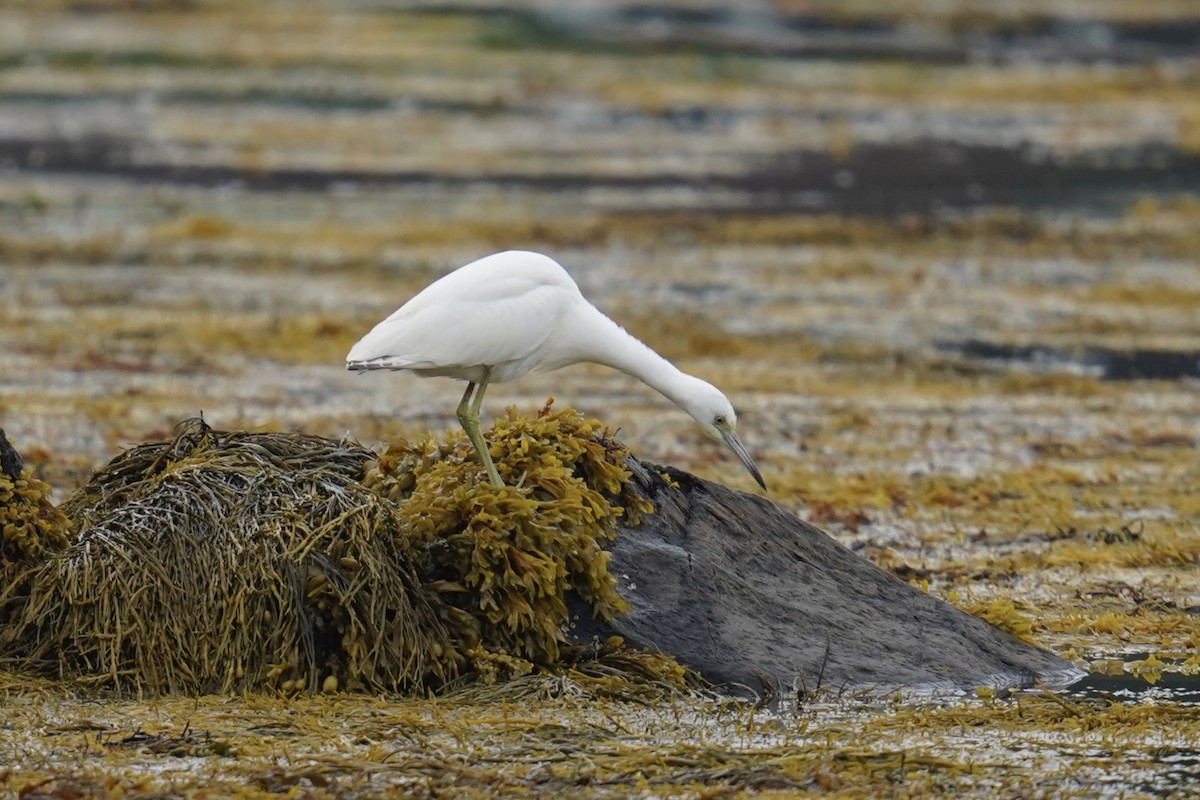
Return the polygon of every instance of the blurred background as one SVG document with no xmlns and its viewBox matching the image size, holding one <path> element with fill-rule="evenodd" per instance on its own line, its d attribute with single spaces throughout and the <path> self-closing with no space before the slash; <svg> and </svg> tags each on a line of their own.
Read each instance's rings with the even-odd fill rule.
<svg viewBox="0 0 1200 800">
<path fill-rule="evenodd" d="M 346 375 L 342 362 L 351 343 L 434 277 L 502 248 L 541 249 L 565 265 L 592 301 L 666 356 L 722 387 L 740 409 L 742 433 L 779 500 L 851 539 L 860 528 L 885 542 L 915 478 L 985 481 L 1001 474 L 1056 487 L 1053 468 L 1092 479 L 1121 472 L 1133 491 L 1177 480 L 1200 435 L 1196 392 L 1200 339 L 1200 7 L 1186 0 L 803 1 L 522 2 L 518 0 L 264 2 L 8 0 L 0 5 L 0 424 L 62 496 L 126 445 L 165 435 L 181 419 L 201 413 L 212 425 L 354 436 L 366 444 L 453 425 L 460 384 L 401 375 Z M 489 390 L 485 414 L 538 409 L 548 396 L 606 420 L 638 454 L 748 489 L 751 479 L 671 403 L 617 372 L 585 365 Z M 1079 517 L 1099 511 L 1070 495 L 1052 513 Z M 1119 497 L 1106 512 L 1116 526 L 1129 516 Z M 931 513 L 924 531 L 946 524 Z"/>
</svg>

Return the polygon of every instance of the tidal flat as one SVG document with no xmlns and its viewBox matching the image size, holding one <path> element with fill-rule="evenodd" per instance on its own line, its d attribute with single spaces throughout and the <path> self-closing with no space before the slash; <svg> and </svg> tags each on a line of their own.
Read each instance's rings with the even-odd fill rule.
<svg viewBox="0 0 1200 800">
<path fill-rule="evenodd" d="M 560 260 L 596 305 L 671 360 L 725 389 L 776 501 L 899 577 L 1066 657 L 1092 674 L 1072 692 L 979 690 L 941 698 L 863 696 L 836 686 L 765 709 L 712 694 L 623 696 L 599 674 L 536 675 L 439 697 L 297 696 L 114 697 L 68 683 L 0 672 L 0 786 L 21 798 L 265 796 L 742 796 L 1186 797 L 1200 784 L 1200 260 L 1200 19 L 1189 2 L 1016 3 L 985 14 L 970 4 L 779 3 L 751 14 L 710 2 L 598 3 L 558 12 L 521 2 L 307 3 L 303 9 L 210 0 L 150 5 L 99 1 L 6 3 L 0 28 L 0 426 L 62 501 L 113 456 L 199 414 L 216 427 L 351 437 L 369 447 L 455 425 L 458 384 L 403 375 L 347 375 L 341 361 L 354 340 L 436 276 L 495 249 L 536 249 Z M 491 388 L 484 413 L 535 412 L 549 397 L 603 420 L 638 457 L 751 491 L 751 478 L 671 404 L 631 379 L 600 367 L 579 366 Z"/>
</svg>

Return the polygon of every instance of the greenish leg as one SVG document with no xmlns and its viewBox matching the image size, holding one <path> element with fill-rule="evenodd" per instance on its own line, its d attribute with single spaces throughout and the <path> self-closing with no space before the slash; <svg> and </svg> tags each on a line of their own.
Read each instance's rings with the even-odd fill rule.
<svg viewBox="0 0 1200 800">
<path fill-rule="evenodd" d="M 481 431 L 479 416 L 483 397 L 491 370 L 485 370 L 483 379 L 476 390 L 476 383 L 469 382 L 467 388 L 457 409 L 457 416 L 467 435 L 477 451 L 490 480 L 496 487 L 504 485 L 492 460 L 488 448 Z M 473 390 L 474 398 L 471 403 Z"/>
</svg>

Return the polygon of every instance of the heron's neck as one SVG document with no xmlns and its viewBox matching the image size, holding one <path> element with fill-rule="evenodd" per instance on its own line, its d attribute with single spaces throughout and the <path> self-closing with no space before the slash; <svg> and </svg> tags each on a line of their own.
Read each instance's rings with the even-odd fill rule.
<svg viewBox="0 0 1200 800">
<path fill-rule="evenodd" d="M 595 329 L 591 342 L 588 360 L 618 369 L 640 380 L 686 410 L 684 399 L 698 379 L 682 371 L 596 309 L 595 317 L 589 326 Z"/>
</svg>

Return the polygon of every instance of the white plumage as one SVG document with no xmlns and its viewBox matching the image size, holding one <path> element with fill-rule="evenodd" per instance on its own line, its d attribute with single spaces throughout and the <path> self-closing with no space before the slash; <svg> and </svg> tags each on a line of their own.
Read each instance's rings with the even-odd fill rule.
<svg viewBox="0 0 1200 800">
<path fill-rule="evenodd" d="M 682 372 L 616 324 L 585 299 L 567 272 L 553 258 L 527 251 L 505 251 L 476 260 L 435 281 L 377 325 L 354 345 L 347 357 L 347 368 L 354 371 L 382 369 L 411 371 L 423 376 L 446 376 L 469 382 L 457 412 L 493 483 L 502 484 L 479 429 L 479 410 L 487 383 L 509 381 L 531 372 L 544 372 L 581 362 L 600 363 L 630 374 L 662 393 L 697 420 L 709 433 L 724 439 L 763 488 L 762 476 L 735 433 L 736 415 L 727 398 L 711 384 Z"/>
</svg>

